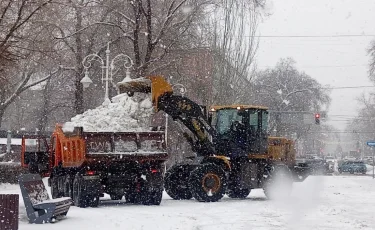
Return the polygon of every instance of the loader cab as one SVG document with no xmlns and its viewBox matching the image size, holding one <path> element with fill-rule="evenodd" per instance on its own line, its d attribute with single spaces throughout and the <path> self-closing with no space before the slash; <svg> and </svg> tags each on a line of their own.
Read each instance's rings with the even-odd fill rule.
<svg viewBox="0 0 375 230">
<path fill-rule="evenodd" d="M 236 157 L 247 156 L 250 154 L 264 154 L 267 152 L 268 144 L 267 138 L 268 136 L 267 132 L 268 126 L 268 112 L 266 107 L 241 105 L 235 105 L 233 106 L 211 106 L 209 115 L 211 124 L 216 130 L 216 135 L 213 139 L 216 149 L 219 151 L 221 155 L 225 155 L 229 157 Z"/>
</svg>

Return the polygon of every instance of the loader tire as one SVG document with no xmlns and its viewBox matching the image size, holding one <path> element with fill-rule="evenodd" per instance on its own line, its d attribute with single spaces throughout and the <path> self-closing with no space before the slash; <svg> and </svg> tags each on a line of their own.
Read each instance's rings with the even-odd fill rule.
<svg viewBox="0 0 375 230">
<path fill-rule="evenodd" d="M 231 198 L 244 199 L 249 195 L 251 190 L 249 189 L 244 189 L 232 188 L 234 189 L 230 189 L 227 194 L 229 198 L 230 197 Z"/>
<path fill-rule="evenodd" d="M 189 184 L 190 190 L 192 194 L 195 199 L 201 202 L 215 202 L 219 200 L 224 196 L 226 189 L 226 184 L 227 182 L 225 173 L 223 169 L 216 165 L 212 164 L 204 164 L 199 166 L 194 170 L 192 172 L 189 179 Z"/>
<path fill-rule="evenodd" d="M 173 199 L 176 200 L 188 200 L 192 198 L 193 197 L 191 192 L 189 188 L 189 179 L 190 173 L 188 168 L 187 167 L 183 167 L 183 165 L 176 165 L 167 170 L 167 171 L 165 175 L 165 180 L 164 185 L 166 193 Z"/>
</svg>

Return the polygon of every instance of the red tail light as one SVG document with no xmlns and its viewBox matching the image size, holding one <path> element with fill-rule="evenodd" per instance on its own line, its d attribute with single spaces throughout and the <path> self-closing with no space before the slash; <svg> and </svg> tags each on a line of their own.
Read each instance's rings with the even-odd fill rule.
<svg viewBox="0 0 375 230">
<path fill-rule="evenodd" d="M 89 175 L 95 175 L 95 171 L 87 171 L 86 174 Z"/>
<path fill-rule="evenodd" d="M 154 173 L 158 173 L 160 171 L 157 169 L 151 169 L 151 172 Z"/>
</svg>

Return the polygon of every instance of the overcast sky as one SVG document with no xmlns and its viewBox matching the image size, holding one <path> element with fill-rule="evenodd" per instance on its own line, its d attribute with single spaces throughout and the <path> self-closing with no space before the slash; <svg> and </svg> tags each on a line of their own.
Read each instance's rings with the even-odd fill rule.
<svg viewBox="0 0 375 230">
<path fill-rule="evenodd" d="M 291 57 L 297 62 L 297 68 L 318 80 L 321 84 L 335 87 L 358 86 L 367 86 L 372 85 L 368 79 L 368 69 L 369 57 L 366 51 L 374 37 L 310 37 L 306 38 L 276 37 L 261 37 L 258 55 L 258 64 L 260 68 L 271 67 L 275 65 L 280 58 Z M 271 16 L 266 17 L 260 27 L 259 31 L 260 35 L 268 36 L 311 35 L 315 36 L 338 35 L 375 35 L 375 0 L 269 0 Z M 331 95 L 332 101 L 329 112 L 330 119 L 329 123 L 340 129 L 344 129 L 346 124 L 344 120 L 356 115 L 359 107 L 356 100 L 363 92 L 369 92 L 372 88 L 359 88 L 357 89 L 333 89 Z"/>
</svg>

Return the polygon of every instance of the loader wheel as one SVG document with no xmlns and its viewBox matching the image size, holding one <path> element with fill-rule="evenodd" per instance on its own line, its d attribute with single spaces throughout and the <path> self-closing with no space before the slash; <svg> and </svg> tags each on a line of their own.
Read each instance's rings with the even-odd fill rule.
<svg viewBox="0 0 375 230">
<path fill-rule="evenodd" d="M 219 200 L 224 196 L 226 188 L 226 178 L 224 170 L 218 166 L 211 164 L 205 164 L 197 167 L 191 174 L 189 180 L 189 184 L 190 190 L 192 194 L 195 199 L 201 202 L 215 202 Z"/>
<path fill-rule="evenodd" d="M 232 188 L 234 189 L 230 189 L 227 194 L 229 196 L 227 197 L 233 198 L 244 199 L 249 195 L 251 190 L 249 189 L 244 189 Z"/>
<path fill-rule="evenodd" d="M 165 180 L 164 185 L 166 193 L 173 199 L 176 200 L 188 200 L 192 198 L 192 195 L 189 188 L 189 179 L 190 173 L 188 168 L 183 165 L 176 165 L 167 170 L 167 171 L 165 175 Z"/>
</svg>

